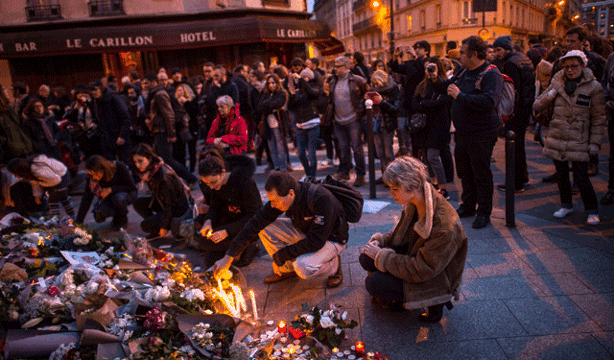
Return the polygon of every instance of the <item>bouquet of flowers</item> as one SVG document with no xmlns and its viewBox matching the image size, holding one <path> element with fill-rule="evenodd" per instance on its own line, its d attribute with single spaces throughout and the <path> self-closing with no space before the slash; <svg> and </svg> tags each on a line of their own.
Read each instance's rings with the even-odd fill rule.
<svg viewBox="0 0 614 360">
<path fill-rule="evenodd" d="M 195 345 L 209 352 L 218 356 L 227 357 L 229 356 L 229 350 L 234 334 L 234 330 L 228 327 L 218 326 L 211 326 L 210 324 L 201 322 L 193 327 L 188 333 L 189 336 Z"/>
<path fill-rule="evenodd" d="M 345 328 L 353 328 L 359 324 L 356 321 L 347 319 L 347 312 L 342 312 L 339 306 L 331 304 L 327 310 L 320 310 L 317 306 L 310 309 L 307 304 L 303 304 L 303 314 L 296 316 L 294 321 L 291 322 L 291 333 L 298 333 L 303 332 L 304 334 L 313 336 L 318 340 L 327 344 L 332 347 L 339 347 L 341 340 L 345 337 Z"/>
</svg>

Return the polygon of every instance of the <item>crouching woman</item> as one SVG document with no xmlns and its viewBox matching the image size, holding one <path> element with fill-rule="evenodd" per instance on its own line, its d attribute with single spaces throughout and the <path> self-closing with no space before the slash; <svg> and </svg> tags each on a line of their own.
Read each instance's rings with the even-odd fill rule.
<svg viewBox="0 0 614 360">
<path fill-rule="evenodd" d="M 376 233 L 361 251 L 360 262 L 363 268 L 369 272 L 365 282 L 367 290 L 372 296 L 372 303 L 401 308 L 404 306 L 413 309 L 428 306 L 428 312 L 420 316 L 420 320 L 426 322 L 437 322 L 441 320 L 444 304 L 451 310 L 453 297 L 457 298 L 466 258 L 468 241 L 456 211 L 427 181 L 428 173 L 425 165 L 415 158 L 407 156 L 395 159 L 384 172 L 383 180 L 390 188 L 390 194 L 403 208 L 400 220 L 392 232 L 386 234 Z"/>
</svg>

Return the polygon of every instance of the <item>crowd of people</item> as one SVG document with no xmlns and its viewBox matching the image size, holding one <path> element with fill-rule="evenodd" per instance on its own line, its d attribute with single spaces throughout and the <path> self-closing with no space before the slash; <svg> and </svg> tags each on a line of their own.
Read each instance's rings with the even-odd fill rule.
<svg viewBox="0 0 614 360">
<path fill-rule="evenodd" d="M 141 228 L 151 238 L 172 236 L 184 240 L 186 220 L 193 219 L 199 248 L 204 252 L 206 264 L 219 274 L 231 265 L 248 266 L 259 251 L 258 237 L 274 261 L 272 274 L 264 279 L 268 284 L 296 276 L 303 278 L 326 275 L 329 288 L 342 283 L 340 256 L 349 237 L 342 205 L 326 188 L 314 184 L 320 165 L 337 165 L 335 180 L 349 182 L 354 168 L 354 187 L 365 185 L 365 100 L 372 99 L 374 144 L 383 175 L 375 181 L 390 188 L 391 196 L 404 207 L 401 219 L 390 234 L 375 234 L 360 254 L 360 263 L 370 274 L 365 282 L 374 302 L 393 307 L 401 303 L 430 307 L 423 321 L 439 321 L 444 305 L 451 309 L 450 299 L 457 294 L 468 244 L 459 217 L 475 217 L 472 226 L 481 229 L 490 223 L 494 188 L 490 157 L 499 135 L 510 130 L 516 133 L 514 190 L 520 195 L 529 181 L 524 136 L 533 119 L 543 115 L 549 120 L 536 125 L 535 139 L 543 145 L 543 154 L 554 161 L 556 172 L 542 181 L 558 183 L 561 206 L 552 216 L 561 218 L 571 214 L 573 189 L 578 187 L 590 225 L 599 224 L 598 204 L 614 205 L 614 123 L 614 57 L 611 43 L 579 26 L 566 31 L 566 50 L 556 45 L 547 50 L 538 39 L 531 39 L 529 51 L 523 52 L 510 36 L 500 36 L 490 45 L 476 35 L 448 45 L 446 57 L 431 56 L 431 45 L 425 41 L 395 49 L 388 63 L 378 59 L 369 66 L 360 51 L 337 57 L 329 74 L 321 68 L 318 59 L 293 59 L 289 66 L 259 62 L 230 69 L 208 62 L 203 65 L 203 74 L 187 79 L 178 68 L 140 75 L 134 71 L 119 81 L 113 76 L 75 87 L 69 94 L 63 89 L 43 85 L 31 96 L 27 83 L 13 83 L 11 97 L 0 88 L 0 121 L 1 203 L 3 211 L 60 214 L 61 209 L 78 223 L 83 222 L 92 204 L 95 222 L 112 218 L 113 228 L 126 226 L 129 205 L 142 217 Z M 598 201 L 589 177 L 598 172 L 598 155 L 607 127 L 610 143 L 608 192 Z M 85 189 L 76 217 L 69 194 L 82 161 L 88 174 Z M 270 175 L 264 188 L 270 201 L 263 205 L 253 174 L 264 158 Z M 461 182 L 460 206 L 453 210 L 447 186 L 454 181 L 454 168 Z M 290 145 L 295 149 L 306 174 L 299 182 L 291 175 Z M 199 182 L 204 202 L 195 205 L 190 191 Z M 318 164 L 316 150 L 326 148 L 326 160 Z M 148 186 L 149 194 L 138 197 L 140 183 Z M 395 135 L 399 145 L 396 154 L 393 147 Z M 199 139 L 204 140 L 204 148 L 198 149 Z M 452 134 L 456 146 L 451 153 Z"/>
</svg>

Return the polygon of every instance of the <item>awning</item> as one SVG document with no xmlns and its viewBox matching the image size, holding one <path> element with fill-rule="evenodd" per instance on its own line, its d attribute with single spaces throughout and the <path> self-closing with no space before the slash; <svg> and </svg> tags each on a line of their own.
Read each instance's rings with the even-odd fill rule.
<svg viewBox="0 0 614 360">
<path fill-rule="evenodd" d="M 313 43 L 318 49 L 323 56 L 328 56 L 346 52 L 345 51 L 344 44 L 337 39 L 331 36 L 328 40 L 323 40 L 313 41 Z"/>
<path fill-rule="evenodd" d="M 120 51 L 165 50 L 269 41 L 276 42 L 312 42 L 321 50 L 330 51 L 338 45 L 338 40 L 332 38 L 330 30 L 319 21 L 254 17 L 239 18 L 174 23 L 105 27 L 96 27 L 0 33 L 0 58 L 41 56 Z"/>
</svg>

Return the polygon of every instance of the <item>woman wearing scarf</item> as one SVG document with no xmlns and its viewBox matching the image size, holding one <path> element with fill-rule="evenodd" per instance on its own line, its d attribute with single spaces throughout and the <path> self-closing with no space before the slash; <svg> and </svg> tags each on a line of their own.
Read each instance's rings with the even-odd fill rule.
<svg viewBox="0 0 614 360">
<path fill-rule="evenodd" d="M 174 218 L 181 218 L 191 215 L 192 210 L 190 193 L 188 188 L 172 169 L 159 158 L 148 144 L 139 144 L 132 153 L 131 158 L 142 181 L 146 183 L 152 195 L 140 197 L 135 201 L 133 206 L 136 212 L 144 218 L 141 224 L 141 229 L 148 234 L 148 238 L 163 237 L 169 237 Z M 178 237 L 178 230 L 173 225 L 173 234 Z"/>
<path fill-rule="evenodd" d="M 374 143 L 377 155 L 380 160 L 382 174 L 388 165 L 394 160 L 393 141 L 394 134 L 398 124 L 397 118 L 399 110 L 400 92 L 398 86 L 386 72 L 380 69 L 375 71 L 371 77 L 372 91 L 365 94 L 365 99 L 373 99 L 373 117 Z M 377 183 L 383 184 L 382 179 L 378 179 Z"/>
<path fill-rule="evenodd" d="M 386 234 L 376 233 L 362 250 L 359 259 L 362 267 L 369 272 L 365 282 L 367 291 L 372 295 L 371 303 L 399 309 L 406 308 L 414 309 L 428 306 L 428 312 L 420 316 L 420 321 L 429 322 L 437 322 L 441 321 L 444 305 L 452 310 L 451 298 L 458 299 L 459 291 L 467 253 L 468 240 L 456 211 L 427 180 L 428 176 L 426 165 L 414 157 L 406 156 L 397 159 L 390 164 L 384 173 L 383 178 L 390 188 L 390 194 L 403 208 L 401 218 L 393 231 Z"/>
<path fill-rule="evenodd" d="M 121 162 L 107 160 L 99 155 L 94 155 L 87 160 L 85 165 L 88 176 L 87 182 L 76 219 L 76 223 L 83 223 L 85 217 L 94 197 L 99 197 L 94 206 L 93 214 L 95 221 L 99 223 L 103 222 L 109 217 L 113 216 L 112 226 L 116 231 L 126 225 L 128 221 L 128 206 L 137 198 L 137 190 L 128 167 Z"/>
<path fill-rule="evenodd" d="M 574 182 L 579 188 L 585 211 L 588 215 L 587 220 L 588 225 L 598 225 L 600 221 L 598 213 L 598 204 L 595 192 L 588 175 L 588 168 L 589 156 L 598 154 L 605 131 L 605 96 L 602 86 L 595 78 L 591 70 L 587 66 L 587 57 L 582 51 L 571 50 L 558 60 L 562 70 L 553 75 L 550 85 L 542 95 L 535 101 L 534 106 L 535 111 L 540 112 L 554 102 L 552 119 L 545 131 L 543 154 L 553 160 L 556 170 L 561 202 L 561 208 L 552 215 L 557 218 L 565 217 L 573 212 L 572 193 L 569 175 L 569 163 L 571 160 Z"/>
<path fill-rule="evenodd" d="M 426 162 L 434 174 L 432 182 L 445 198 L 449 201 L 450 197 L 445 187 L 449 175 L 446 170 L 453 172 L 453 162 L 451 158 L 447 159 L 448 169 L 444 167 L 442 160 L 444 154 L 450 154 L 450 128 L 451 124 L 450 109 L 451 99 L 449 95 L 435 92 L 434 85 L 448 79 L 442 63 L 438 57 L 431 57 L 425 61 L 425 79 L 417 86 L 412 105 L 412 109 L 426 115 L 426 121 L 425 128 L 414 136 L 413 141 L 422 151 L 415 155 Z"/>
<path fill-rule="evenodd" d="M 34 151 L 36 153 L 44 154 L 59 160 L 61 156 L 60 150 L 55 140 L 54 136 L 59 130 L 54 117 L 50 115 L 44 102 L 39 99 L 34 99 L 25 106 L 24 113 L 26 116 L 26 120 L 23 124 L 24 130 L 31 140 Z"/>
</svg>

